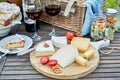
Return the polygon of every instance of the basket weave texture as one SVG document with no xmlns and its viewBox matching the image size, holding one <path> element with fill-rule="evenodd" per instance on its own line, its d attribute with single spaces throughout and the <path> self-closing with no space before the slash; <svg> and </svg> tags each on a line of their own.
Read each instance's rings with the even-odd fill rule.
<svg viewBox="0 0 120 80">
<path fill-rule="evenodd" d="M 76 32 L 81 33 L 82 26 L 84 22 L 85 14 L 86 10 L 86 6 L 84 6 L 81 4 L 87 0 L 77 0 L 77 4 L 76 2 L 72 7 L 74 7 L 76 10 L 74 14 L 70 14 L 70 16 L 68 17 L 63 16 L 60 14 L 56 16 L 55 17 L 53 20 L 54 21 L 53 25 L 59 27 L 72 31 Z M 43 13 L 41 17 L 41 21 L 43 21 L 47 23 L 50 23 L 51 25 L 51 21 L 52 17 L 46 14 L 48 13 L 44 12 Z M 61 10 L 64 11 L 68 3 L 68 0 L 61 0 Z M 103 2 L 102 8 L 101 6 L 102 11 L 104 11 L 105 7 L 105 0 Z M 41 0 L 42 5 L 45 5 L 45 1 L 47 0 Z"/>
</svg>

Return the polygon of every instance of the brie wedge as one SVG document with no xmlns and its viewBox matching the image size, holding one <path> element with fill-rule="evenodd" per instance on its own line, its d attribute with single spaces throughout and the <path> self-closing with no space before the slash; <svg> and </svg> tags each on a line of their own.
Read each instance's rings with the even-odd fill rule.
<svg viewBox="0 0 120 80">
<path fill-rule="evenodd" d="M 60 48 L 66 45 L 67 45 L 67 40 L 65 36 L 58 37 L 52 36 L 51 41 L 52 39 L 53 44 L 55 47 Z"/>
<path fill-rule="evenodd" d="M 48 55 L 52 55 L 53 54 L 55 50 L 51 40 L 46 41 L 42 42 L 39 44 L 38 45 L 36 48 L 35 56 L 41 56 Z M 45 47 L 45 44 L 49 45 L 47 46 L 49 47 Z"/>
<path fill-rule="evenodd" d="M 70 45 L 66 45 L 61 48 L 52 56 L 49 58 L 52 59 L 57 60 L 59 65 L 62 67 L 65 67 L 69 65 L 75 61 L 75 57 L 79 55 L 77 48 L 73 47 L 75 46 Z"/>
</svg>

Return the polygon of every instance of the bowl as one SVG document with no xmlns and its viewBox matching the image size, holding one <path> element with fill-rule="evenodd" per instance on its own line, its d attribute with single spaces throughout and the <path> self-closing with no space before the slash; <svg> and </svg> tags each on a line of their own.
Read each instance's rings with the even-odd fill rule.
<svg viewBox="0 0 120 80">
<path fill-rule="evenodd" d="M 6 27 L 4 28 L 0 28 L 0 37 L 2 37 L 8 35 L 9 31 L 10 33 L 11 27 Z"/>
<path fill-rule="evenodd" d="M 10 23 L 10 24 L 6 26 L 0 25 L 0 37 L 2 37 L 8 35 L 8 34 L 11 30 L 11 28 L 17 24 L 21 24 L 21 22 L 20 22 L 22 18 L 22 17 L 21 13 L 18 17 L 19 18 L 17 18 Z"/>
<path fill-rule="evenodd" d="M 108 8 L 107 10 L 107 14 L 114 16 L 116 15 L 117 11 L 116 9 Z"/>
</svg>

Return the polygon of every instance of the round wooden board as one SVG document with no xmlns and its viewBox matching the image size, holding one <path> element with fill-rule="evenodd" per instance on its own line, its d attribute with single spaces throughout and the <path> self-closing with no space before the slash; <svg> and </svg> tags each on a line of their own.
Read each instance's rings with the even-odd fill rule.
<svg viewBox="0 0 120 80">
<path fill-rule="evenodd" d="M 52 78 L 61 79 L 74 79 L 79 78 L 83 76 L 87 75 L 94 71 L 97 67 L 99 63 L 99 55 L 98 51 L 96 51 L 94 47 L 90 45 L 89 48 L 90 49 L 91 48 L 95 50 L 95 56 L 89 60 L 88 66 L 84 67 L 83 67 L 77 63 L 75 62 L 68 66 L 64 68 L 62 68 L 62 72 L 58 74 L 55 74 L 51 69 L 49 66 L 40 64 L 40 57 L 35 57 L 34 53 L 33 51 L 30 55 L 30 60 L 31 64 L 36 70 L 42 74 Z M 81 52 L 80 54 L 82 54 Z"/>
</svg>

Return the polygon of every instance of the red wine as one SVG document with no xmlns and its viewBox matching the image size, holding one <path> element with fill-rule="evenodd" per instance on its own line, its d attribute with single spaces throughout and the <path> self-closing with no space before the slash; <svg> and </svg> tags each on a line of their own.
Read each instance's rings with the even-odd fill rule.
<svg viewBox="0 0 120 80">
<path fill-rule="evenodd" d="M 34 23 L 31 23 L 25 22 L 25 30 L 28 32 L 35 32 Z M 36 23 L 36 30 L 37 32 L 39 28 L 40 30 L 39 24 L 39 20 L 37 20 Z"/>
<path fill-rule="evenodd" d="M 42 12 L 42 10 L 34 11 L 36 10 L 28 10 L 26 13 L 30 19 L 35 20 L 39 20 L 41 16 Z"/>
<path fill-rule="evenodd" d="M 61 8 L 60 5 L 49 5 L 45 7 L 46 13 L 51 16 L 55 16 L 56 15 L 60 12 Z"/>
</svg>

